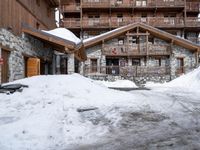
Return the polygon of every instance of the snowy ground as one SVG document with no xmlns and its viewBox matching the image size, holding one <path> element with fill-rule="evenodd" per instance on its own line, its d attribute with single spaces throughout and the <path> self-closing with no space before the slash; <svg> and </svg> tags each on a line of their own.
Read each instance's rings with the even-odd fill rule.
<svg viewBox="0 0 200 150">
<path fill-rule="evenodd" d="M 158 84 L 147 84 L 153 90 L 147 91 L 141 91 L 123 92 L 109 89 L 103 85 L 91 80 L 76 74 L 66 76 L 62 75 L 56 76 L 44 76 L 34 77 L 17 81 L 14 83 L 19 83 L 28 84 L 30 88 L 24 89 L 22 93 L 15 93 L 11 95 L 0 94 L 0 149 L 3 150 L 45 150 L 94 150 L 112 150 L 153 149 L 178 149 L 176 150 L 200 149 L 200 68 L 191 73 L 178 79 L 164 85 Z M 78 112 L 77 109 L 84 108 L 95 108 L 99 108 L 94 110 L 82 112 Z"/>
</svg>

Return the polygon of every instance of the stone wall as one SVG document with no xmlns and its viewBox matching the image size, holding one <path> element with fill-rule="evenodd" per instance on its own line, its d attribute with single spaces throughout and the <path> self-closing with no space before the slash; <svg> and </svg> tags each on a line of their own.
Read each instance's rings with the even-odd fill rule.
<svg viewBox="0 0 200 150">
<path fill-rule="evenodd" d="M 138 84 L 143 84 L 147 82 L 147 81 L 158 82 L 166 82 L 171 80 L 177 77 L 176 71 L 177 65 L 177 58 L 183 58 L 184 62 L 185 71 L 186 73 L 195 67 L 196 63 L 195 62 L 195 54 L 191 51 L 186 49 L 179 46 L 173 45 L 172 48 L 173 53 L 169 56 L 160 56 L 161 67 L 167 67 L 167 69 L 170 69 L 170 74 L 166 75 L 157 75 L 155 76 L 148 74 L 144 76 L 140 77 L 126 76 L 122 76 L 110 75 L 100 74 L 99 70 L 98 69 L 96 74 L 84 74 L 83 71 L 81 72 L 88 77 L 99 80 L 106 80 L 113 81 L 119 79 L 126 79 L 131 80 Z M 88 58 L 86 62 L 82 63 L 82 69 L 83 70 L 85 66 L 89 66 L 91 64 L 90 59 L 95 58 L 96 58 L 98 63 L 96 64 L 99 66 L 106 66 L 106 59 L 105 55 L 102 55 L 101 49 L 102 49 L 101 45 L 100 45 L 87 49 L 86 51 Z M 140 57 L 141 61 L 140 59 L 141 66 L 144 66 L 155 67 L 159 66 L 158 57 L 151 56 L 150 55 L 146 61 L 146 57 Z M 154 38 L 154 44 L 166 45 L 170 45 L 167 42 L 157 38 Z M 115 44 L 119 41 L 115 38 L 106 42 L 106 44 L 111 44 L 109 45 Z M 132 66 L 132 59 L 131 57 L 127 57 L 127 64 L 128 66 Z"/>
<path fill-rule="evenodd" d="M 45 60 L 47 59 L 51 59 L 53 54 L 53 50 L 49 47 L 45 46 L 42 42 L 30 36 L 22 34 L 24 35 L 20 36 L 16 36 L 7 30 L 5 29 L 0 29 L 0 48 L 2 44 L 2 46 L 5 47 L 10 50 L 9 65 L 9 81 L 11 81 L 24 78 L 25 74 L 25 64 L 24 58 L 25 54 L 26 56 L 42 58 Z"/>
</svg>

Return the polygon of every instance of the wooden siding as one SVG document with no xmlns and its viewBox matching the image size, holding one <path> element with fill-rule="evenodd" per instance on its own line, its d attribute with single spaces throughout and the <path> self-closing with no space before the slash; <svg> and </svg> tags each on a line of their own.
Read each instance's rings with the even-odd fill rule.
<svg viewBox="0 0 200 150">
<path fill-rule="evenodd" d="M 21 24 L 24 23 L 25 23 L 35 28 L 37 28 L 39 24 L 39 28 L 41 29 L 52 29 L 56 27 L 55 22 L 55 17 L 53 8 L 50 8 L 49 4 L 44 0 L 40 0 L 40 5 L 36 4 L 36 1 L 34 0 L 0 0 L 0 28 L 5 28 L 9 29 L 15 33 L 18 34 L 22 33 L 21 32 Z"/>
</svg>

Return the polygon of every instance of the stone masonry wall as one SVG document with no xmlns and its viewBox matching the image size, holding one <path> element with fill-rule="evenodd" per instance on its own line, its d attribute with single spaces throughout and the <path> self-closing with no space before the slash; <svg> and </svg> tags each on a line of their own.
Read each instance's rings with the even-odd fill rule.
<svg viewBox="0 0 200 150">
<path fill-rule="evenodd" d="M 10 32 L 4 29 L 0 29 L 0 44 L 10 50 L 11 50 L 9 60 L 9 81 L 11 81 L 19 79 L 24 78 L 25 74 L 24 65 L 24 55 L 28 55 L 29 56 L 43 58 L 44 60 L 48 58 L 52 58 L 53 52 L 54 51 L 50 48 L 45 47 L 43 43 L 40 41 L 28 35 L 16 36 Z"/>
<path fill-rule="evenodd" d="M 125 77 L 119 76 L 110 75 L 92 74 L 87 75 L 88 77 L 99 80 L 106 80 L 113 81 L 119 79 L 126 79 L 131 80 L 138 84 L 143 84 L 149 81 L 156 82 L 166 82 L 171 80 L 177 77 L 176 73 L 177 63 L 177 58 L 181 57 L 182 58 L 184 59 L 184 63 L 185 71 L 186 73 L 192 69 L 196 64 L 195 63 L 195 54 L 189 50 L 186 49 L 179 46 L 174 45 L 173 44 L 172 49 L 173 52 L 171 56 L 161 57 L 161 67 L 169 67 L 167 68 L 171 70 L 169 75 L 160 75 L 158 76 L 148 75 L 140 77 L 133 77 L 129 76 Z M 100 45 L 88 49 L 86 50 L 88 58 L 88 60 L 82 64 L 82 69 L 84 68 L 83 66 L 87 66 L 90 65 L 90 59 L 95 57 L 98 61 L 98 66 L 106 66 L 106 60 L 104 55 L 102 55 L 101 51 L 101 47 Z M 145 66 L 154 67 L 158 66 L 158 60 L 156 57 L 150 56 L 146 61 L 146 63 L 144 57 L 141 57 L 141 66 Z M 156 44 L 165 44 L 163 45 L 170 44 L 160 39 L 156 38 L 154 40 L 155 45 Z M 128 57 L 130 58 L 127 58 L 128 66 L 132 66 L 132 58 Z M 116 39 L 115 39 L 108 41 L 107 44 L 109 44 L 116 43 Z"/>
</svg>

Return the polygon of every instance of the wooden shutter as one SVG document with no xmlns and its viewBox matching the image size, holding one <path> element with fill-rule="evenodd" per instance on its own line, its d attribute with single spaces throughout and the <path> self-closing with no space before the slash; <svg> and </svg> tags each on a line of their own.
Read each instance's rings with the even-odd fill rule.
<svg viewBox="0 0 200 150">
<path fill-rule="evenodd" d="M 40 59 L 36 58 L 28 58 L 27 63 L 27 77 L 36 76 L 36 75 L 40 75 Z"/>
</svg>

